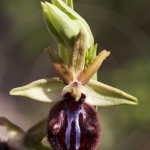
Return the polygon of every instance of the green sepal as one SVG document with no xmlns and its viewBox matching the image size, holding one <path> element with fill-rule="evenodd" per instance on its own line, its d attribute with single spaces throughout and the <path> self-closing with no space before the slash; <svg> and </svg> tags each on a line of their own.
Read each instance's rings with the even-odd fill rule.
<svg viewBox="0 0 150 150">
<path fill-rule="evenodd" d="M 134 97 L 120 90 L 115 88 L 102 83 L 94 80 L 90 80 L 88 84 L 86 85 L 85 86 L 87 90 L 87 97 L 86 102 L 94 106 L 108 106 L 124 104 L 137 105 L 138 103 L 138 102 L 137 98 Z"/>
<path fill-rule="evenodd" d="M 64 87 L 65 86 L 64 83 L 57 78 L 53 78 L 49 79 L 41 79 L 33 82 L 27 85 L 21 87 L 15 88 L 10 91 L 10 95 L 21 96 L 27 97 L 32 99 L 35 100 L 43 102 L 56 102 L 60 100 L 61 98 L 61 94 L 62 90 Z"/>
</svg>

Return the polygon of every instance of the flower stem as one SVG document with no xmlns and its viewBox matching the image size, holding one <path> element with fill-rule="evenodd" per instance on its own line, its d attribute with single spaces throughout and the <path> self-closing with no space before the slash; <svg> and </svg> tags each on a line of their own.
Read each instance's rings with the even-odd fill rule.
<svg viewBox="0 0 150 150">
<path fill-rule="evenodd" d="M 60 44 L 58 44 L 58 51 L 59 55 L 63 60 L 65 64 L 65 65 L 69 66 L 70 62 L 71 62 L 72 50 L 69 49 L 65 47 Z"/>
</svg>

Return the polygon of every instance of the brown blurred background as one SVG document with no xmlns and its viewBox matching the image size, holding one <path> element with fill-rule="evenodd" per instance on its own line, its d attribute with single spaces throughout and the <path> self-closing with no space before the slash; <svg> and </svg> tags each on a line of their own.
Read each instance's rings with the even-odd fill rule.
<svg viewBox="0 0 150 150">
<path fill-rule="evenodd" d="M 120 89 L 138 98 L 139 102 L 139 106 L 132 106 L 124 105 L 99 108 L 99 112 L 101 121 L 101 144 L 98 149 L 105 150 L 150 150 L 150 80 L 150 8 L 150 0 L 78 0 L 74 0 L 74 8 L 89 24 L 95 38 L 95 42 L 99 44 L 98 52 L 104 49 L 111 51 L 111 55 L 107 58 L 98 72 L 98 80 L 104 83 Z M 6 1 L 1 1 L 0 8 L 0 116 L 4 116 L 21 127 L 26 130 L 35 123 L 46 116 L 51 106 L 47 103 L 42 103 L 37 101 L 33 101 L 27 98 L 10 96 L 9 92 L 12 88 L 22 86 L 38 79 L 56 76 L 56 74 L 48 58 L 42 49 L 49 46 L 57 50 L 57 45 L 48 32 L 44 23 L 43 15 L 41 9 L 40 1 L 36 0 L 29 0 L 23 1 L 15 0 L 8 0 Z M 0 127 L 0 138 L 7 139 L 8 137 L 4 128 Z"/>
</svg>

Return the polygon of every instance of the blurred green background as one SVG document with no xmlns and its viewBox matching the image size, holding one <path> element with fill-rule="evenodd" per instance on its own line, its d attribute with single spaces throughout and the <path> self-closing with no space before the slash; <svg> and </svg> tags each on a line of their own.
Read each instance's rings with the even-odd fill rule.
<svg viewBox="0 0 150 150">
<path fill-rule="evenodd" d="M 98 149 L 105 150 L 150 150 L 150 80 L 150 8 L 150 0 L 90 0 L 74 0 L 74 8 L 89 24 L 95 38 L 95 43 L 98 43 L 98 52 L 104 49 L 111 51 L 111 55 L 107 58 L 101 67 L 98 72 L 98 80 L 104 83 L 120 89 L 138 98 L 139 102 L 139 105 L 135 106 L 122 105 L 118 106 L 98 108 L 101 121 L 101 143 Z M 0 8 L 0 116 L 4 116 L 21 127 L 26 130 L 35 123 L 46 116 L 50 108 L 50 104 L 33 101 L 27 98 L 10 96 L 9 92 L 12 88 L 22 86 L 38 79 L 57 76 L 48 58 L 42 49 L 49 46 L 57 51 L 57 45 L 48 32 L 45 25 L 41 8 L 40 1 L 36 0 L 28 0 L 24 1 L 18 0 L 7 0 L 5 1 L 1 1 Z M 0 139 L 7 139 L 8 137 L 4 128 L 0 127 Z"/>
</svg>

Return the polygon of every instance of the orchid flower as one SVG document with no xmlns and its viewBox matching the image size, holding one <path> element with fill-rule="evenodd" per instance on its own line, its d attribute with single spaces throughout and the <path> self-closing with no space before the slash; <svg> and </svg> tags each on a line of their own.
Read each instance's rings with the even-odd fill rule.
<svg viewBox="0 0 150 150">
<path fill-rule="evenodd" d="M 58 75 L 58 77 L 47 79 L 40 79 L 22 87 L 15 88 L 10 91 L 10 95 L 23 96 L 36 100 L 43 102 L 56 103 L 50 111 L 48 120 L 47 127 L 48 140 L 54 150 L 65 149 L 74 149 L 83 150 L 81 149 L 95 150 L 99 144 L 100 136 L 100 122 L 96 111 L 93 106 L 110 106 L 124 104 L 137 105 L 138 102 L 136 98 L 120 90 L 100 82 L 92 79 L 104 60 L 110 55 L 110 52 L 105 50 L 101 51 L 97 56 L 95 56 L 97 47 L 96 43 L 94 47 L 94 40 L 92 34 L 88 25 L 70 6 L 72 7 L 72 3 L 65 4 L 62 0 L 52 0 L 52 4 L 46 2 L 42 4 L 42 6 L 46 24 L 49 31 L 57 42 L 61 45 L 60 52 L 61 50 L 60 56 L 54 51 L 50 48 L 46 48 L 45 51 L 48 55 Z M 67 49 L 68 55 L 63 55 L 64 49 L 61 47 L 65 47 L 65 51 Z M 37 141 L 36 137 L 32 136 L 31 141 Z M 69 59 L 66 64 L 65 59 Z M 44 138 L 45 135 L 41 136 Z"/>
<path fill-rule="evenodd" d="M 52 143 L 56 142 L 51 139 L 51 135 L 55 133 L 58 134 L 61 127 L 63 123 L 65 117 L 60 117 L 61 115 L 65 116 L 66 112 L 65 110 L 66 106 L 63 104 L 61 104 L 61 107 L 56 107 L 61 99 L 65 101 L 66 98 L 68 106 L 71 112 L 76 112 L 80 105 L 87 107 L 89 111 L 93 112 L 94 116 L 91 117 L 96 124 L 95 127 L 95 136 L 92 138 L 89 136 L 91 143 L 90 145 L 95 148 L 98 146 L 100 137 L 96 134 L 100 132 L 99 125 L 100 124 L 98 119 L 97 114 L 90 105 L 97 106 L 107 106 L 123 104 L 127 104 L 136 105 L 138 100 L 134 97 L 120 90 L 104 84 L 98 81 L 90 79 L 93 75 L 98 69 L 107 56 L 111 53 L 105 50 L 101 51 L 98 56 L 91 61 L 88 66 L 84 67 L 85 52 L 86 34 L 83 29 L 81 30 L 76 38 L 75 43 L 73 49 L 72 57 L 72 61 L 70 67 L 66 66 L 63 61 L 61 57 L 55 53 L 52 49 L 48 48 L 44 49 L 48 55 L 53 65 L 56 70 L 59 77 L 58 78 L 44 79 L 39 80 L 31 83 L 25 86 L 16 88 L 11 90 L 10 94 L 13 95 L 25 96 L 39 101 L 46 102 L 55 102 L 56 106 L 50 111 L 50 115 L 49 126 L 53 132 L 48 131 L 48 137 L 52 147 L 57 150 L 57 144 L 55 143 L 53 147 Z M 67 136 L 69 132 L 65 134 L 67 138 L 65 142 L 66 146 L 65 149 L 69 149 L 71 144 L 69 140 L 70 136 Z M 80 139 L 75 145 L 76 149 L 81 147 Z M 76 131 L 76 142 L 78 138 L 82 139 L 82 136 Z M 81 114 L 88 114 L 88 111 L 84 110 Z M 97 139 L 93 141 L 90 139 L 94 139 L 94 137 L 97 137 Z M 81 110 L 79 114 L 73 117 L 78 118 Z M 67 94 L 70 93 L 71 95 L 71 103 L 70 100 L 70 95 Z M 55 123 L 51 123 L 52 120 L 56 122 Z M 84 102 L 81 102 L 81 98 Z M 71 119 L 68 123 L 73 120 Z M 93 119 L 95 117 L 97 119 Z M 86 122 L 88 122 L 89 118 Z M 78 122 L 78 120 L 75 121 Z M 62 137 L 59 138 L 62 139 Z M 82 142 L 85 143 L 85 141 Z"/>
</svg>

